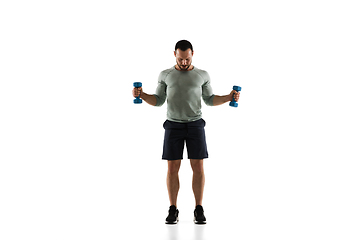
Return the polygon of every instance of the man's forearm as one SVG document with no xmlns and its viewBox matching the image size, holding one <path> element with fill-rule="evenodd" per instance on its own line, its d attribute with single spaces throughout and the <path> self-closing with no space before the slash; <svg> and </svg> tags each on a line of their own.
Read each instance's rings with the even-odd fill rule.
<svg viewBox="0 0 360 240">
<path fill-rule="evenodd" d="M 217 106 L 223 104 L 232 100 L 232 99 L 230 95 L 226 95 L 222 96 L 215 95 L 215 96 L 213 100 L 213 106 Z"/>
<path fill-rule="evenodd" d="M 153 106 L 155 106 L 157 102 L 157 100 L 155 96 L 154 95 L 150 95 L 143 92 L 141 92 L 140 97 L 142 99 L 149 104 Z"/>
</svg>

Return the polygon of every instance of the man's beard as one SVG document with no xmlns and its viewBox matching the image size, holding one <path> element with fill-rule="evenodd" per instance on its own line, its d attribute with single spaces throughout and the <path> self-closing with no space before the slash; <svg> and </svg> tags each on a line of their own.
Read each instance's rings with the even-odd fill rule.
<svg viewBox="0 0 360 240">
<path fill-rule="evenodd" d="M 183 66 L 185 65 L 179 65 L 179 63 L 177 63 L 178 66 L 181 71 L 187 71 L 191 65 L 192 62 L 190 62 L 190 64 L 185 67 Z"/>
</svg>

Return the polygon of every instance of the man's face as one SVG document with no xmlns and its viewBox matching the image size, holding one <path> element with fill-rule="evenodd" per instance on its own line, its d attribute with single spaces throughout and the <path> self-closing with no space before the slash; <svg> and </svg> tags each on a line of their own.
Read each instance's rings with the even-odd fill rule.
<svg viewBox="0 0 360 240">
<path fill-rule="evenodd" d="M 193 53 L 190 48 L 184 51 L 177 49 L 174 53 L 178 67 L 182 70 L 185 71 L 191 66 Z"/>
</svg>

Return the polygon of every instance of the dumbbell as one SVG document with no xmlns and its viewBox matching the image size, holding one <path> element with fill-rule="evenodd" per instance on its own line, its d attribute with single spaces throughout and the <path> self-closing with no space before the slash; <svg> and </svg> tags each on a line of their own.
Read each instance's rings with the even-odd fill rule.
<svg viewBox="0 0 360 240">
<path fill-rule="evenodd" d="M 134 103 L 137 104 L 141 104 L 142 103 L 142 99 L 140 99 L 140 95 L 138 96 L 134 99 Z M 133 85 L 136 89 L 137 88 L 142 87 L 142 83 L 140 82 L 134 82 Z"/>
<path fill-rule="evenodd" d="M 230 101 L 229 106 L 234 107 L 238 107 L 238 104 L 235 100 L 233 95 L 233 98 L 231 102 Z M 233 90 L 237 91 L 241 91 L 241 87 L 237 86 L 233 86 Z"/>
</svg>

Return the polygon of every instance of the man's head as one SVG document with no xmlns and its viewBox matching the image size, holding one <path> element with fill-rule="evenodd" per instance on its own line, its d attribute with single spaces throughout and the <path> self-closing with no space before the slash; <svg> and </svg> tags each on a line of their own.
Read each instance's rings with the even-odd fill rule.
<svg viewBox="0 0 360 240">
<path fill-rule="evenodd" d="M 184 71 L 188 70 L 191 65 L 192 62 L 193 50 L 192 44 L 188 41 L 186 40 L 182 40 L 178 42 L 177 41 L 175 48 L 174 54 L 176 58 L 177 65 L 179 68 L 179 69 Z"/>
</svg>

